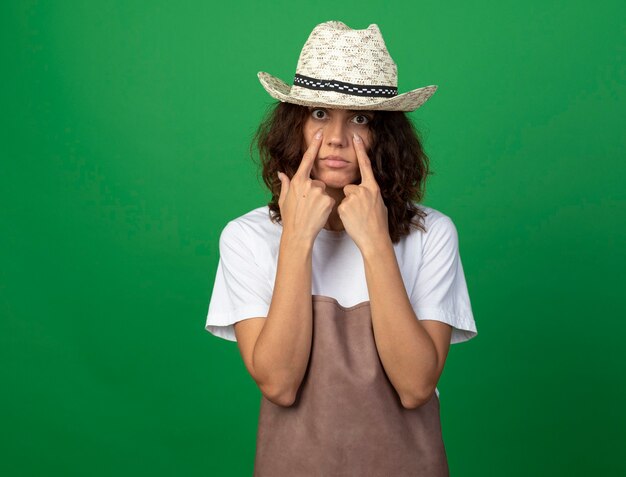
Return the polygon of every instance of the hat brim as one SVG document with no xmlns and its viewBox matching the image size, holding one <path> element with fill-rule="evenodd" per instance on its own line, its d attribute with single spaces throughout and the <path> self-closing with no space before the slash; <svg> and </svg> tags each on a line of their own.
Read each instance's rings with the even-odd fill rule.
<svg viewBox="0 0 626 477">
<path fill-rule="evenodd" d="M 280 101 L 305 106 L 312 106 L 358 110 L 369 110 L 402 111 L 406 112 L 413 111 L 422 106 L 435 92 L 438 86 L 432 85 L 423 87 L 389 98 L 377 98 L 345 94 L 334 91 L 314 90 L 295 85 L 291 86 L 266 72 L 259 72 L 257 76 L 261 84 L 270 96 Z"/>
</svg>

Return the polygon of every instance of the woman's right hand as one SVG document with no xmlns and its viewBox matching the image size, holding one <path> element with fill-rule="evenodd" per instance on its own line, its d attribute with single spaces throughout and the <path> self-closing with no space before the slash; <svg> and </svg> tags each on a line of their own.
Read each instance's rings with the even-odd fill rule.
<svg viewBox="0 0 626 477">
<path fill-rule="evenodd" d="M 278 202 L 283 226 L 283 232 L 306 240 L 310 240 L 312 244 L 319 232 L 325 225 L 336 201 L 325 192 L 326 185 L 323 181 L 311 179 L 310 173 L 320 147 L 322 135 L 321 128 L 314 137 L 310 145 L 304 154 L 298 169 L 290 180 L 283 172 L 277 173 L 282 184 Z"/>
</svg>

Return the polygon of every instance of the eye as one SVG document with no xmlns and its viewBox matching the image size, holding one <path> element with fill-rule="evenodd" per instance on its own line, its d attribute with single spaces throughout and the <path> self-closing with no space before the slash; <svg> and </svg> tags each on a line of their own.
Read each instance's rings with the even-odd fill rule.
<svg viewBox="0 0 626 477">
<path fill-rule="evenodd" d="M 354 116 L 354 118 L 352 120 L 354 123 L 362 125 L 368 124 L 370 120 L 368 116 L 361 114 Z"/>
<path fill-rule="evenodd" d="M 313 109 L 311 115 L 312 113 L 312 117 L 316 119 L 323 119 L 325 118 L 327 113 L 326 112 L 324 109 Z"/>
</svg>

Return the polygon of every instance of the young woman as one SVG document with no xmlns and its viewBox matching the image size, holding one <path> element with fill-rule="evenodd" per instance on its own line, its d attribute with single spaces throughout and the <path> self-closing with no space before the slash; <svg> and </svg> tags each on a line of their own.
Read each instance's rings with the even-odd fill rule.
<svg viewBox="0 0 626 477">
<path fill-rule="evenodd" d="M 471 339 L 477 334 L 459 252 L 457 231 L 450 217 L 421 203 L 429 164 L 417 132 L 405 113 L 417 109 L 437 90 L 433 85 L 397 95 L 397 70 L 376 25 L 355 31 L 339 21 L 317 25 L 302 49 L 292 87 L 264 72 L 258 76 L 267 93 L 280 101 L 260 126 L 254 141 L 259 151 L 264 181 L 273 194 L 271 202 L 230 221 L 220 235 L 220 258 L 205 329 L 218 336 L 238 343 L 244 363 L 262 393 L 254 471 L 254 476 L 448 476 L 448 465 L 441 431 L 438 383 L 451 344 Z"/>
</svg>

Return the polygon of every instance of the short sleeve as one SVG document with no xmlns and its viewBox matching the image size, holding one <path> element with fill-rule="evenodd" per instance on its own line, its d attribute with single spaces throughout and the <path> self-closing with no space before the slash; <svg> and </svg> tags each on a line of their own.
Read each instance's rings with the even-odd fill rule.
<svg viewBox="0 0 626 477">
<path fill-rule="evenodd" d="M 435 320 L 444 322 L 452 326 L 451 344 L 466 341 L 477 335 L 477 331 L 460 256 L 457 230 L 451 219 L 444 215 L 433 222 L 426 231 L 422 249 L 422 259 L 419 267 L 417 279 L 410 295 L 410 301 L 419 320 Z"/>
<path fill-rule="evenodd" d="M 236 337 L 233 324 L 246 318 L 259 317 L 266 317 L 268 313 L 272 295 L 272 285 L 257 262 L 251 247 L 252 237 L 247 236 L 243 227 L 236 222 L 230 221 L 221 233 L 219 241 L 219 251 L 220 255 L 206 321 L 205 329 L 215 336 L 232 341 L 236 341 Z"/>
</svg>

